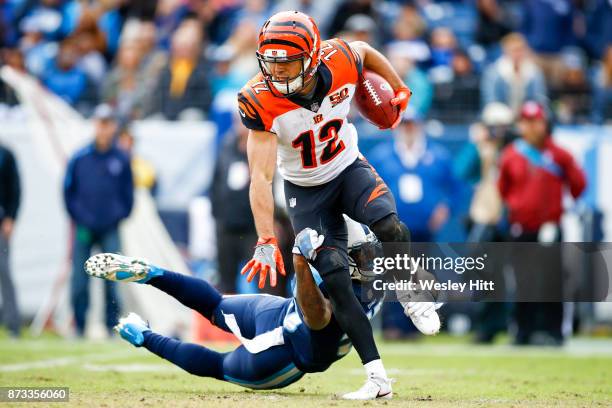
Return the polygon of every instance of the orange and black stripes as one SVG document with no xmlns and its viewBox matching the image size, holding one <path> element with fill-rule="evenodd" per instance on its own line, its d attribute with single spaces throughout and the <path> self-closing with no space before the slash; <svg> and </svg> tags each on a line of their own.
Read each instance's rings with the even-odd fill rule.
<svg viewBox="0 0 612 408">
<path fill-rule="evenodd" d="M 262 28 L 258 40 L 260 48 L 272 44 L 289 46 L 304 52 L 309 53 L 313 50 L 315 39 L 317 34 L 308 26 L 313 24 L 306 16 L 299 13 L 293 13 L 289 12 L 282 15 L 279 21 L 269 20 Z"/>
<path fill-rule="evenodd" d="M 387 186 L 383 180 L 379 175 L 372 165 L 362 156 L 361 158 L 365 161 L 370 168 L 375 177 L 376 183 L 375 187 L 370 194 L 365 204 L 367 206 L 368 204 L 389 191 Z"/>
<path fill-rule="evenodd" d="M 355 65 L 354 58 L 355 57 L 351 57 L 352 51 L 349 46 L 345 41 L 341 39 L 337 39 L 338 47 L 340 50 L 342 52 L 349 62 L 351 66 Z"/>
<path fill-rule="evenodd" d="M 366 206 L 377 198 L 383 195 L 388 192 L 388 188 L 384 182 L 382 184 L 378 184 L 371 193 L 366 203 Z"/>
<path fill-rule="evenodd" d="M 275 21 L 270 23 L 270 27 L 290 27 L 294 30 L 291 31 L 294 32 L 299 28 L 303 30 L 303 33 L 307 35 L 307 37 L 313 39 L 315 34 L 309 29 L 307 25 L 302 22 L 295 19 L 290 19 L 285 21 Z"/>
<path fill-rule="evenodd" d="M 331 91 L 337 90 L 349 83 L 354 84 L 358 81 L 359 70 L 355 63 L 354 59 L 349 55 L 352 51 L 345 48 L 338 39 L 323 41 L 323 48 L 325 51 L 322 58 L 323 63 L 329 68 L 332 73 L 332 82 Z"/>
<path fill-rule="evenodd" d="M 251 119 L 245 116 L 255 113 L 256 127 L 247 127 L 251 129 L 260 130 L 270 130 L 275 117 L 289 111 L 300 107 L 286 98 L 278 98 L 273 95 L 265 82 L 261 73 L 259 73 L 252 78 L 241 90 L 238 97 L 239 107 L 244 113 L 243 121 Z M 248 108 L 243 108 L 243 105 L 248 105 Z"/>
<path fill-rule="evenodd" d="M 246 87 L 246 91 L 250 97 L 259 107 L 263 109 L 263 105 L 261 104 L 253 91 L 250 87 Z"/>
<path fill-rule="evenodd" d="M 301 52 L 307 52 L 307 49 L 302 48 L 301 46 L 294 42 L 289 40 L 287 40 L 280 38 L 270 38 L 263 40 L 260 44 L 260 48 L 261 48 L 267 45 L 283 45 L 294 48 Z"/>
<path fill-rule="evenodd" d="M 270 30 L 266 31 L 266 35 L 272 35 L 276 36 L 277 34 L 279 37 L 290 36 L 292 39 L 294 35 L 302 40 L 304 44 L 303 45 L 303 50 L 308 50 L 312 49 L 312 38 L 307 36 L 302 33 L 296 31 L 286 30 Z M 263 43 L 260 44 L 263 45 Z"/>
</svg>

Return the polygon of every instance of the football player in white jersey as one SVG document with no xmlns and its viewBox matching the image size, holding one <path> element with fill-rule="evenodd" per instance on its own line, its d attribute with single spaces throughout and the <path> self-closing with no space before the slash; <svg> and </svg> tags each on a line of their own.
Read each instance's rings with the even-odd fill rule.
<svg viewBox="0 0 612 408">
<path fill-rule="evenodd" d="M 295 232 L 310 228 L 325 236 L 325 240 L 317 252 L 313 264 L 320 274 L 327 289 L 335 318 L 357 351 L 366 370 L 367 382 L 358 391 L 343 395 L 347 399 L 373 399 L 391 395 L 391 385 L 377 350 L 369 321 L 351 289 L 347 249 L 347 232 L 342 213 L 368 226 L 382 242 L 409 242 L 409 232 L 397 216 L 394 198 L 381 178 L 359 153 L 355 128 L 347 119 L 351 101 L 363 69 L 374 71 L 387 80 L 396 93 L 390 103 L 399 107 L 400 113 L 406 109 L 411 93 L 385 57 L 366 43 L 358 41 L 349 44 L 340 39 L 321 41 L 318 28 L 312 18 L 296 10 L 276 13 L 263 26 L 259 35 L 257 57 L 262 71 L 248 82 L 238 94 L 239 109 L 244 125 L 250 129 L 247 151 L 251 174 L 250 201 L 259 238 L 253 257 L 242 270 L 250 282 L 259 273 L 259 286 L 263 287 L 269 274 L 271 286 L 275 286 L 278 273 L 285 275 L 283 262 L 273 230 L 273 209 L 272 182 L 277 164 L 283 178 L 287 209 Z M 433 301 L 416 308 L 405 305 L 406 312 L 414 322 L 425 319 L 432 332 L 439 330 L 439 321 Z"/>
</svg>

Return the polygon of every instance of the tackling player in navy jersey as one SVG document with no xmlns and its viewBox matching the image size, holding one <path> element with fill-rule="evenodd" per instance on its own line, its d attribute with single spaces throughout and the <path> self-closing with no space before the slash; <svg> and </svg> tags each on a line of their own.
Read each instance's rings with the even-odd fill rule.
<svg viewBox="0 0 612 408">
<path fill-rule="evenodd" d="M 350 350 L 351 344 L 333 316 L 324 283 L 316 270 L 309 267 L 324 238 L 311 229 L 305 229 L 296 237 L 294 249 L 294 263 L 296 274 L 293 298 L 285 298 L 263 294 L 245 295 L 222 295 L 205 281 L 165 270 L 141 260 L 114 254 L 98 254 L 87 260 L 85 268 L 89 275 L 114 281 L 146 283 L 160 289 L 201 314 L 218 327 L 235 335 L 243 344 L 230 353 L 220 353 L 199 345 L 186 343 L 154 333 L 140 317 L 133 313 L 122 319 L 116 329 L 122 337 L 137 347 L 141 346 L 195 375 L 214 378 L 254 389 L 271 389 L 284 387 L 298 380 L 306 373 L 325 371 L 332 363 L 345 356 Z M 349 252 L 352 260 L 353 296 L 360 301 L 361 277 L 373 272 L 373 256 L 381 256 L 381 243 L 367 227 L 346 218 L 349 237 Z M 378 298 L 367 302 L 360 302 L 362 311 L 371 319 L 380 308 L 382 299 Z"/>
</svg>

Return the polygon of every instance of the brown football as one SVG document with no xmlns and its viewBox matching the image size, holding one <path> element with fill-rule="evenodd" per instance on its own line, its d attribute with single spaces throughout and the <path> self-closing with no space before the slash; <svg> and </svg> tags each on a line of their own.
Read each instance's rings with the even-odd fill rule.
<svg viewBox="0 0 612 408">
<path fill-rule="evenodd" d="M 380 128 L 389 129 L 398 117 L 399 113 L 399 108 L 390 104 L 391 99 L 396 95 L 389 83 L 382 77 L 376 73 L 364 70 L 363 75 L 359 79 L 355 95 L 355 101 L 361 115 L 367 120 Z"/>
</svg>

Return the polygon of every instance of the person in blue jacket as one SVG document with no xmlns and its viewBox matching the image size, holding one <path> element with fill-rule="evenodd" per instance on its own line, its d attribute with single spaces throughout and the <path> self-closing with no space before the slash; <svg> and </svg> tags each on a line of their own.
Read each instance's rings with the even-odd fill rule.
<svg viewBox="0 0 612 408">
<path fill-rule="evenodd" d="M 460 192 L 460 185 L 453 173 L 451 157 L 444 147 L 428 139 L 421 126 L 418 114 L 409 107 L 403 114 L 401 122 L 395 130 L 393 139 L 383 142 L 373 149 L 368 159 L 388 186 L 396 200 L 398 216 L 410 230 L 411 242 L 427 242 L 434 241 L 436 232 L 440 230 L 449 219 L 453 201 Z M 410 336 L 417 333 L 412 324 L 402 317 L 402 309 L 394 303 L 389 302 L 384 305 L 382 310 L 383 326 L 383 333 L 386 338 L 395 339 Z"/>
<path fill-rule="evenodd" d="M 448 151 L 441 145 L 431 141 L 425 134 L 420 123 L 420 118 L 414 110 L 407 109 L 394 133 L 394 138 L 380 144 L 374 149 L 368 157 L 369 162 L 376 168 L 378 173 L 387 184 L 397 201 L 398 217 L 410 228 L 411 240 L 415 242 L 427 242 L 432 241 L 436 232 L 445 224 L 449 217 L 454 195 L 459 191 L 459 183 L 453 173 L 451 157 Z"/>
<path fill-rule="evenodd" d="M 101 105 L 96 108 L 94 115 L 95 138 L 93 142 L 80 150 L 69 160 L 64 182 L 64 198 L 66 207 L 75 228 L 72 252 L 73 267 L 71 282 L 71 302 L 74 313 L 77 335 L 82 336 L 85 330 L 87 309 L 89 304 L 89 277 L 83 269 L 84 263 L 91 254 L 92 248 L 97 245 L 105 252 L 120 252 L 120 243 L 118 227 L 120 222 L 130 215 L 133 203 L 133 179 L 128 156 L 115 145 L 114 141 L 117 125 L 111 108 L 107 105 Z M 106 325 L 110 333 L 118 318 L 119 304 L 113 282 L 105 282 L 106 313 Z"/>
</svg>

